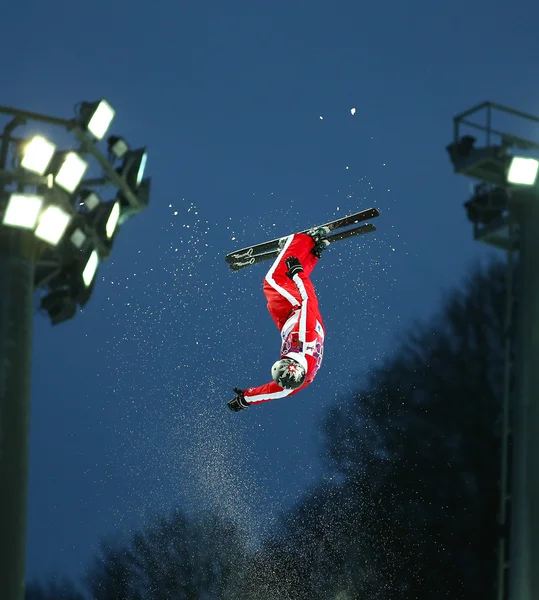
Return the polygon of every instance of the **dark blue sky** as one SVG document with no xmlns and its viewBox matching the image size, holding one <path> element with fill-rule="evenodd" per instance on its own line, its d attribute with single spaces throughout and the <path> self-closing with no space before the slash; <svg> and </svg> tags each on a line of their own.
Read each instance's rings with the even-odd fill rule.
<svg viewBox="0 0 539 600">
<path fill-rule="evenodd" d="M 35 322 L 28 554 L 28 576 L 44 576 L 54 570 L 74 576 L 81 574 L 101 535 L 127 533 L 153 516 L 180 506 L 188 510 L 207 506 L 239 519 L 254 536 L 265 530 L 278 511 L 293 504 L 322 473 L 319 423 L 332 403 L 362 381 L 363 373 L 391 352 L 400 331 L 435 312 L 445 291 L 458 282 L 474 262 L 490 253 L 474 241 L 462 206 L 468 192 L 468 182 L 453 175 L 444 147 L 451 138 L 453 115 L 486 98 L 539 114 L 537 25 L 539 6 L 527 0 L 515 6 L 485 2 L 298 2 L 294 0 L 177 3 L 97 0 L 83 5 L 54 1 L 11 3 L 0 23 L 3 47 L 2 104 L 69 117 L 76 101 L 105 97 L 118 109 L 114 132 L 149 148 L 148 174 L 153 178 L 151 209 L 124 225 L 110 261 L 102 266 L 92 302 L 74 321 L 54 329 L 40 315 Z M 297 397 L 232 414 L 224 409 L 233 388 L 265 383 L 279 348 L 279 335 L 266 312 L 261 286 L 265 266 L 232 274 L 223 260 L 228 251 L 375 205 L 382 211 L 376 234 L 330 248 L 313 277 L 328 331 L 325 362 L 314 385 Z"/>
</svg>

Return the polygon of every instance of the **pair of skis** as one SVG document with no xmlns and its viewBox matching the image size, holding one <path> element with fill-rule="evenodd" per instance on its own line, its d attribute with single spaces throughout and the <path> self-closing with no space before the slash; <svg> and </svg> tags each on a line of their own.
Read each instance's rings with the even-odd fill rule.
<svg viewBox="0 0 539 600">
<path fill-rule="evenodd" d="M 244 248 L 235 252 L 227 254 L 225 258 L 231 269 L 236 271 L 251 265 L 268 260 L 275 259 L 279 253 L 279 242 L 284 238 L 278 238 L 263 243 Z M 322 225 L 329 228 L 330 232 L 336 230 L 352 226 L 356 224 L 379 216 L 379 211 L 375 208 L 370 208 L 338 219 Z M 351 237 L 364 234 L 375 231 L 376 227 L 370 223 L 366 223 L 357 227 L 329 235 L 325 238 L 331 243 Z M 307 233 L 307 229 L 300 233 Z"/>
</svg>

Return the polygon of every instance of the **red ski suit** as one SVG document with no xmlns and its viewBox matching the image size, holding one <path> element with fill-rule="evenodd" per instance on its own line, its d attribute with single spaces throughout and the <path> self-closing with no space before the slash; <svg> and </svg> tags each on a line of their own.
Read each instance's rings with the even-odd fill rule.
<svg viewBox="0 0 539 600">
<path fill-rule="evenodd" d="M 283 248 L 265 277 L 263 288 L 269 312 L 281 332 L 282 341 L 281 358 L 288 356 L 295 359 L 303 365 L 306 370 L 306 378 L 302 386 L 294 390 L 283 388 L 273 381 L 258 387 L 247 388 L 244 393 L 245 400 L 250 404 L 265 402 L 293 395 L 311 383 L 317 374 L 322 361 L 325 330 L 319 310 L 317 297 L 309 277 L 318 260 L 311 252 L 314 246 L 314 241 L 309 235 L 298 233 L 287 238 Z M 286 274 L 288 268 L 285 261 L 290 256 L 298 257 L 305 271 L 294 276 L 292 281 Z"/>
</svg>

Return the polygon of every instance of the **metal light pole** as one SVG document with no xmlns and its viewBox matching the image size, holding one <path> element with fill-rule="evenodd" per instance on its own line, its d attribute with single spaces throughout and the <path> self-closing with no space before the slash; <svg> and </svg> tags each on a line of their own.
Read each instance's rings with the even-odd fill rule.
<svg viewBox="0 0 539 600">
<path fill-rule="evenodd" d="M 469 219 L 473 222 L 475 239 L 506 251 L 509 255 L 508 268 L 505 368 L 505 379 L 502 418 L 502 444 L 500 494 L 497 600 L 539 600 L 539 190 L 538 173 L 539 141 L 533 141 L 493 128 L 493 117 L 496 112 L 524 121 L 527 129 L 537 131 L 538 117 L 486 101 L 454 118 L 454 141 L 448 148 L 456 172 L 480 181 L 471 199 L 465 204 Z M 484 132 L 485 145 L 475 148 L 475 137 L 460 134 L 465 127 Z M 469 119 L 481 112 L 486 117 L 483 125 Z M 513 259 L 513 254 L 518 254 L 517 265 Z"/>
<path fill-rule="evenodd" d="M 0 229 L 0 530 L 2 537 L 0 544 L 0 597 L 8 599 L 22 599 L 24 595 L 26 528 L 27 484 L 29 439 L 32 329 L 34 279 L 34 263 L 35 241 L 33 236 L 24 231 Z"/>
<path fill-rule="evenodd" d="M 534 600 L 539 597 L 539 193 L 523 194 L 520 205 L 515 210 L 520 223 L 520 255 L 518 296 L 516 390 L 514 429 L 513 507 L 512 538 L 513 542 L 512 561 L 510 573 L 510 598 L 517 600 Z"/>
<path fill-rule="evenodd" d="M 110 254 L 118 226 L 148 206 L 150 179 L 142 179 L 146 158 L 145 148 L 131 151 L 124 139 L 112 136 L 108 138 L 108 158 L 103 155 L 97 145 L 105 134 L 115 113 L 105 100 L 93 103 L 82 103 L 77 119 L 67 120 L 0 106 L 0 113 L 13 116 L 1 134 L 0 159 L 0 600 L 24 600 L 31 381 L 31 359 L 34 292 L 39 289 L 47 294 L 41 300 L 41 308 L 47 311 L 54 325 L 74 317 L 77 309 L 90 299 L 98 263 Z M 12 137 L 12 131 L 29 121 L 58 126 L 73 134 L 79 146 L 76 151 L 56 152 L 56 146 L 41 135 L 30 142 Z M 96 179 L 83 179 L 89 163 L 83 157 L 94 158 L 104 175 Z M 98 192 L 111 184 L 117 189 L 116 197 L 108 202 L 102 202 Z M 117 168 L 114 162 L 122 160 L 122 164 Z"/>
</svg>

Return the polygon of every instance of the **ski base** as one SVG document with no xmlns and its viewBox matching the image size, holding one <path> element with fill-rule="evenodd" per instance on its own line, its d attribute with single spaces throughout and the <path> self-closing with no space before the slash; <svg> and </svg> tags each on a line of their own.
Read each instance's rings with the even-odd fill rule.
<svg viewBox="0 0 539 600">
<path fill-rule="evenodd" d="M 232 265 L 248 261 L 252 257 L 269 253 L 275 253 L 276 256 L 280 240 L 284 238 L 277 238 L 272 240 L 241 249 L 226 255 L 225 260 L 234 268 Z M 374 218 L 379 216 L 379 211 L 375 208 L 370 208 L 365 210 L 343 217 L 322 225 L 322 226 L 327 227 L 332 231 L 345 227 L 351 226 L 363 221 Z M 300 233 L 306 233 L 310 229 L 306 229 Z M 250 265 L 255 263 L 246 263 Z"/>
<path fill-rule="evenodd" d="M 229 263 L 232 270 L 237 271 L 248 266 L 276 258 L 279 253 L 279 249 L 275 249 L 260 253 L 259 253 L 235 260 L 234 262 Z M 376 231 L 376 227 L 372 224 L 368 223 L 355 228 L 328 236 L 325 238 L 331 243 L 352 237 Z"/>
</svg>

